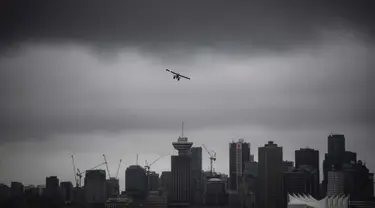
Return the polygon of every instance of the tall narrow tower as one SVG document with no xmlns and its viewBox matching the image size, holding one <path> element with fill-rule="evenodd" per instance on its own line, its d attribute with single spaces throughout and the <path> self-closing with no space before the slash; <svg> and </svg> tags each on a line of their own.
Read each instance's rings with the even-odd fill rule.
<svg viewBox="0 0 375 208">
<path fill-rule="evenodd" d="M 172 144 L 175 149 L 178 150 L 178 155 L 171 157 L 172 188 L 171 199 L 170 203 L 173 205 L 178 205 L 189 206 L 191 199 L 191 161 L 190 150 L 193 144 L 192 142 L 188 142 L 188 138 L 183 136 L 183 122 L 182 125 L 182 135 L 178 138 L 177 142 L 173 142 Z"/>
</svg>

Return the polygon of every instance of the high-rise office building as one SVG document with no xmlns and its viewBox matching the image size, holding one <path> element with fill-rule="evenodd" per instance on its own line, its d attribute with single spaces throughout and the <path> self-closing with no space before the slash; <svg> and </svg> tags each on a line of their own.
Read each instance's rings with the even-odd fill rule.
<svg viewBox="0 0 375 208">
<path fill-rule="evenodd" d="M 10 188 L 6 185 L 4 184 L 0 184 L 0 202 L 3 201 L 4 201 L 10 197 Z"/>
<path fill-rule="evenodd" d="M 183 136 L 178 138 L 177 142 L 172 142 L 173 146 L 178 152 L 177 156 L 171 156 L 172 187 L 171 194 L 170 200 L 171 198 L 170 204 L 180 206 L 189 206 L 191 201 L 191 167 L 192 159 L 190 150 L 193 144 L 192 142 L 188 142 L 188 138 Z"/>
<path fill-rule="evenodd" d="M 161 174 L 160 179 L 162 191 L 163 190 L 167 192 L 170 192 L 171 188 L 172 179 L 172 175 L 171 171 L 163 171 Z"/>
<path fill-rule="evenodd" d="M 154 191 L 160 190 L 159 189 L 160 185 L 159 180 L 159 174 L 157 174 L 157 173 L 153 171 L 149 173 L 149 190 Z"/>
<path fill-rule="evenodd" d="M 112 178 L 107 179 L 106 181 L 107 197 L 114 197 L 119 195 L 120 194 L 119 179 L 111 177 Z"/>
<path fill-rule="evenodd" d="M 328 137 L 328 154 L 333 155 L 338 155 L 336 156 L 342 155 L 345 151 L 345 136 L 342 134 L 330 134 Z"/>
<path fill-rule="evenodd" d="M 191 160 L 192 179 L 192 183 L 191 187 L 192 191 L 192 203 L 197 204 L 201 204 L 202 202 L 203 187 L 202 180 L 202 147 L 192 147 L 191 150 L 191 154 L 192 162 Z"/>
<path fill-rule="evenodd" d="M 133 198 L 140 199 L 145 199 L 147 195 L 148 189 L 146 170 L 142 167 L 138 165 L 132 165 L 127 168 L 125 172 L 125 181 L 126 193 Z"/>
<path fill-rule="evenodd" d="M 342 169 L 344 173 L 344 184 L 345 194 L 349 195 L 350 196 L 350 200 L 357 201 L 363 201 L 370 200 L 373 196 L 372 183 L 373 185 L 373 174 L 369 172 L 369 170 L 366 166 L 366 165 L 362 163 L 363 162 L 359 160 L 357 163 L 345 164 L 344 165 Z"/>
<path fill-rule="evenodd" d="M 283 197 L 283 185 L 282 187 L 283 179 L 283 153 L 282 148 L 270 140 L 264 147 L 259 147 L 258 152 L 258 179 L 259 189 L 258 206 L 264 208 L 279 208 L 282 203 L 284 202 Z"/>
<path fill-rule="evenodd" d="M 316 169 L 310 166 L 306 165 L 302 165 L 298 167 L 300 168 L 296 168 L 291 172 L 285 172 L 284 175 L 284 181 L 283 185 L 285 205 L 286 205 L 288 201 L 287 196 L 288 198 L 288 194 L 297 194 L 312 195 L 315 190 Z"/>
<path fill-rule="evenodd" d="M 345 194 L 345 173 L 342 171 L 336 171 L 334 168 L 332 171 L 328 171 L 327 196 L 332 196 L 340 194 Z"/>
<path fill-rule="evenodd" d="M 10 193 L 11 191 L 11 197 L 19 197 L 23 195 L 24 191 L 24 185 L 22 183 L 18 182 L 11 182 Z"/>
<path fill-rule="evenodd" d="M 98 169 L 96 170 L 90 170 L 86 171 L 85 175 L 84 184 L 84 193 L 85 199 L 88 204 L 104 204 L 107 199 L 106 180 L 106 171 L 104 170 Z"/>
<path fill-rule="evenodd" d="M 323 190 L 325 192 L 321 195 L 326 195 L 327 193 L 328 179 L 328 172 L 333 170 L 337 171 L 341 171 L 344 164 L 356 163 L 357 157 L 356 153 L 348 151 L 345 150 L 345 136 L 341 134 L 330 134 L 328 137 L 328 153 L 325 154 L 325 158 L 323 162 Z"/>
<path fill-rule="evenodd" d="M 238 142 L 233 142 L 229 144 L 229 178 L 230 176 L 229 189 L 232 190 L 237 190 L 238 188 L 238 184 L 239 184 L 245 168 L 245 163 L 250 161 L 250 143 L 244 142 L 244 140 L 239 138 Z"/>
<path fill-rule="evenodd" d="M 69 181 L 63 181 L 65 182 L 61 182 L 60 185 L 62 195 L 62 199 L 65 204 L 70 203 L 73 201 L 73 184 Z"/>
<path fill-rule="evenodd" d="M 57 176 L 51 176 L 46 178 L 46 185 L 45 194 L 48 198 L 49 197 L 57 198 L 59 193 L 59 178 L 58 180 Z"/>
<path fill-rule="evenodd" d="M 295 166 L 298 170 L 301 166 L 307 165 L 315 169 L 316 173 L 313 186 L 313 190 L 311 194 L 314 198 L 319 198 L 319 190 L 320 176 L 319 157 L 319 152 L 320 151 L 309 148 L 301 148 L 300 150 L 296 150 L 295 153 Z"/>
</svg>

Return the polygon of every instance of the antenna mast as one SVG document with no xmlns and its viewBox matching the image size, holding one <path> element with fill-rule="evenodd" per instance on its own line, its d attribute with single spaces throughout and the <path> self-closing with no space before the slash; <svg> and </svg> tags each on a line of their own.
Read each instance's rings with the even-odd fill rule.
<svg viewBox="0 0 375 208">
<path fill-rule="evenodd" d="M 138 153 L 136 156 L 136 165 L 138 165 Z"/>
<path fill-rule="evenodd" d="M 184 137 L 183 134 L 184 122 L 182 122 L 182 139 Z"/>
</svg>

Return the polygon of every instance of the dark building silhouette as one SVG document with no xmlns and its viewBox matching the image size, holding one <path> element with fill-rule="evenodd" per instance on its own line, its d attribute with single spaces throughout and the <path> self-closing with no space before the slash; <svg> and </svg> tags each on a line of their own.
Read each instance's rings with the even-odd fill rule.
<svg viewBox="0 0 375 208">
<path fill-rule="evenodd" d="M 211 178 L 206 182 L 206 186 L 203 197 L 204 200 L 203 201 L 205 205 L 226 205 L 228 202 L 228 195 L 226 192 L 225 186 L 225 182 L 222 180 L 218 178 Z"/>
<path fill-rule="evenodd" d="M 57 176 L 49 176 L 51 177 L 46 177 L 46 181 L 45 196 L 48 198 L 52 198 L 53 200 L 57 200 L 58 197 L 59 199 L 59 178 L 58 180 Z"/>
<path fill-rule="evenodd" d="M 244 140 L 240 138 L 238 142 L 233 142 L 229 144 L 229 181 L 229 189 L 232 190 L 237 190 L 238 188 L 237 184 L 239 183 L 241 179 L 241 175 L 243 175 L 243 172 L 245 168 L 245 163 L 250 161 L 250 143 L 244 142 Z"/>
<path fill-rule="evenodd" d="M 306 194 L 313 195 L 314 192 L 316 187 L 315 188 L 316 173 L 317 175 L 316 169 L 308 165 L 300 165 L 299 168 L 295 168 L 293 171 L 284 173 L 284 181 L 283 185 L 285 205 L 287 205 L 288 199 L 288 197 L 287 199 L 288 194 Z"/>
<path fill-rule="evenodd" d="M 3 184 L 0 184 L 0 201 L 2 201 L 10 197 L 10 189 L 7 185 Z"/>
<path fill-rule="evenodd" d="M 245 207 L 251 207 L 249 208 L 257 207 L 257 199 L 255 199 L 259 196 L 258 181 L 258 162 L 252 161 L 250 161 L 246 163 L 245 164 L 244 178 L 245 192 Z"/>
<path fill-rule="evenodd" d="M 154 172 L 150 172 L 149 175 L 149 188 L 152 192 L 153 191 L 159 190 L 160 186 L 159 178 L 159 174 L 157 174 L 157 173 L 153 171 Z"/>
<path fill-rule="evenodd" d="M 172 175 L 171 171 L 164 171 L 161 173 L 160 180 L 162 190 L 167 191 L 165 192 L 170 192 L 171 188 L 172 179 Z"/>
<path fill-rule="evenodd" d="M 320 174 L 319 155 L 319 151 L 317 150 L 312 149 L 308 148 L 301 148 L 300 150 L 296 150 L 295 153 L 295 166 L 297 169 L 303 166 L 307 165 L 316 170 L 316 173 L 313 186 L 313 190 L 312 193 L 310 193 L 313 197 L 317 199 L 320 198 L 319 189 L 320 191 Z"/>
<path fill-rule="evenodd" d="M 247 175 L 252 175 L 256 177 L 258 176 L 258 162 L 252 161 L 247 162 L 245 163 L 245 167 L 244 174 Z"/>
<path fill-rule="evenodd" d="M 70 203 L 73 201 L 73 184 L 69 181 L 64 181 L 66 182 L 61 182 L 60 185 L 62 198 L 65 204 Z"/>
<path fill-rule="evenodd" d="M 336 170 L 335 168 L 332 168 L 332 170 L 328 171 L 327 186 L 327 191 L 326 195 L 330 197 L 333 196 L 337 195 L 341 195 L 345 194 L 345 174 L 344 172 L 340 170 Z"/>
<path fill-rule="evenodd" d="M 285 172 L 289 172 L 293 171 L 294 167 L 294 162 L 292 161 L 283 161 L 283 171 Z"/>
<path fill-rule="evenodd" d="M 119 179 L 111 177 L 112 178 L 110 178 L 106 180 L 107 198 L 111 197 L 115 197 L 119 195 L 120 194 Z"/>
<path fill-rule="evenodd" d="M 192 147 L 191 150 L 191 155 L 192 159 L 191 164 L 192 176 L 192 183 L 191 187 L 192 191 L 192 203 L 195 204 L 201 204 L 202 202 L 203 187 L 202 180 L 202 147 Z"/>
<path fill-rule="evenodd" d="M 189 206 L 191 202 L 191 177 L 192 170 L 191 169 L 192 163 L 192 159 L 190 149 L 193 144 L 192 142 L 188 142 L 188 137 L 179 137 L 177 142 L 172 142 L 173 146 L 178 152 L 178 156 L 172 156 L 171 159 L 172 185 L 170 201 L 170 205 L 175 206 Z"/>
<path fill-rule="evenodd" d="M 337 155 L 335 156 L 343 155 L 343 154 L 345 151 L 345 136 L 342 134 L 330 134 L 328 137 L 328 154 L 331 155 Z"/>
<path fill-rule="evenodd" d="M 146 170 L 142 167 L 138 165 L 132 165 L 127 168 L 125 172 L 125 180 L 126 194 L 132 197 L 132 198 L 141 199 L 145 199 L 147 195 L 148 189 Z"/>
<path fill-rule="evenodd" d="M 371 200 L 371 197 L 372 199 L 374 195 L 373 188 L 373 173 L 370 173 L 368 168 L 367 168 L 365 164 L 364 165 L 360 159 L 357 163 L 345 164 L 344 165 L 342 169 L 342 170 L 344 174 L 344 193 L 348 195 L 350 194 L 350 200 L 355 201 L 362 201 Z"/>
<path fill-rule="evenodd" d="M 337 173 L 337 171 L 341 171 L 344 164 L 356 163 L 357 159 L 357 157 L 356 153 L 348 151 L 345 150 L 345 139 L 344 135 L 340 134 L 330 134 L 328 137 L 328 153 L 325 154 L 325 158 L 323 162 L 323 191 L 325 192 L 321 195 L 326 195 L 327 193 L 328 179 L 328 173 L 329 171 L 333 171 L 333 168 Z"/>
<path fill-rule="evenodd" d="M 100 206 L 104 204 L 107 198 L 106 181 L 106 171 L 104 170 L 99 169 L 95 170 L 90 170 L 86 171 L 85 175 L 84 184 L 84 194 L 86 202 L 92 206 L 96 206 L 96 205 Z"/>
<path fill-rule="evenodd" d="M 263 147 L 259 147 L 258 152 L 258 175 L 259 189 L 258 206 L 264 208 L 278 208 L 284 203 L 283 196 L 283 185 L 282 187 L 283 179 L 283 152 L 281 147 L 271 141 Z"/>
<path fill-rule="evenodd" d="M 11 182 L 10 193 L 11 191 L 11 197 L 19 197 L 23 195 L 24 191 L 24 185 L 22 183 L 18 182 Z"/>
</svg>

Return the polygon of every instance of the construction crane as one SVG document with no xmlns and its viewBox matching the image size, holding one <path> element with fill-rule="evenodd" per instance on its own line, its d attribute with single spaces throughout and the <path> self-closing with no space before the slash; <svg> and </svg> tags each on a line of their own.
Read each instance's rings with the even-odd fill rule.
<svg viewBox="0 0 375 208">
<path fill-rule="evenodd" d="M 110 175 L 110 172 L 108 166 L 108 165 L 105 154 L 103 154 L 104 160 L 106 167 L 109 179 L 110 177 L 111 179 Z"/>
<path fill-rule="evenodd" d="M 208 154 L 209 155 L 210 163 L 210 174 L 213 175 L 213 161 L 216 161 L 216 153 L 214 151 L 210 152 L 203 143 L 202 145 Z"/>
<path fill-rule="evenodd" d="M 77 168 L 76 168 L 74 159 L 74 155 L 71 156 L 72 159 L 73 169 L 75 177 L 76 187 L 81 187 L 81 179 L 83 175 L 86 171 L 95 169 L 101 166 L 102 165 L 107 164 L 106 159 L 105 160 L 103 163 L 101 163 L 98 165 L 90 169 L 86 170 L 82 172 Z"/>
<path fill-rule="evenodd" d="M 78 187 L 78 181 L 77 176 L 75 163 L 74 159 L 74 155 L 71 156 L 72 160 L 73 168 L 73 172 L 74 174 L 76 187 Z"/>
<path fill-rule="evenodd" d="M 145 162 L 145 166 L 144 166 L 146 171 L 148 182 L 148 187 L 150 190 L 150 167 L 155 163 L 162 158 L 166 156 L 169 156 L 167 155 L 163 155 L 161 156 L 156 159 L 150 164 L 149 165 L 146 159 Z"/>
<path fill-rule="evenodd" d="M 118 179 L 119 170 L 121 165 L 122 159 L 120 159 L 120 160 L 117 171 L 116 176 L 115 178 Z"/>
</svg>

